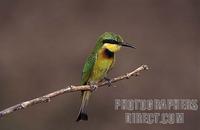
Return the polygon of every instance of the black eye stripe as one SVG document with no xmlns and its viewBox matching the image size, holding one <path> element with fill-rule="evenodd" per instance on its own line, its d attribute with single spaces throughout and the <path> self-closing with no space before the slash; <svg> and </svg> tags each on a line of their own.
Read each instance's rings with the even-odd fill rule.
<svg viewBox="0 0 200 130">
<path fill-rule="evenodd" d="M 104 42 L 103 43 L 118 44 L 119 43 L 115 40 L 111 39 L 106 39 L 102 41 Z"/>
</svg>

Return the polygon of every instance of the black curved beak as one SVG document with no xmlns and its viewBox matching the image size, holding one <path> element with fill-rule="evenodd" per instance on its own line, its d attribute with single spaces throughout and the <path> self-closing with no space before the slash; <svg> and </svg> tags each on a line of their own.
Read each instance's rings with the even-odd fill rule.
<svg viewBox="0 0 200 130">
<path fill-rule="evenodd" d="M 135 45 L 123 42 L 120 42 L 119 45 L 132 48 L 136 49 Z"/>
</svg>

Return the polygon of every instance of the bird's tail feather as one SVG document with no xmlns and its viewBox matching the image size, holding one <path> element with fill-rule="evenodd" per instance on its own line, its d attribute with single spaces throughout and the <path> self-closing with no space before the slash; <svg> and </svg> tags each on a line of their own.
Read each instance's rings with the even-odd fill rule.
<svg viewBox="0 0 200 130">
<path fill-rule="evenodd" d="M 90 95 L 91 95 L 91 91 L 84 91 L 83 93 L 82 102 L 78 116 L 76 121 L 84 120 L 88 120 L 87 109 L 87 107 Z"/>
</svg>

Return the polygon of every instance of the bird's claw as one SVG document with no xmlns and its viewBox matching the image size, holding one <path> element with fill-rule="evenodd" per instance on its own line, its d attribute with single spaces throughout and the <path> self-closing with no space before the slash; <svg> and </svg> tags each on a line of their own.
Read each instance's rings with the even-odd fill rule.
<svg viewBox="0 0 200 130">
<path fill-rule="evenodd" d="M 90 84 L 91 91 L 96 91 L 98 87 L 96 86 L 98 85 L 94 85 Z"/>
</svg>

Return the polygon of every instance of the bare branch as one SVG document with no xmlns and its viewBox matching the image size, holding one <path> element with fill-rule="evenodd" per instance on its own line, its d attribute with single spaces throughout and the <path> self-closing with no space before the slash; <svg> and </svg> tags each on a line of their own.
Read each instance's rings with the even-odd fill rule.
<svg viewBox="0 0 200 130">
<path fill-rule="evenodd" d="M 0 118 L 15 111 L 16 111 L 27 108 L 27 107 L 32 106 L 36 104 L 50 102 L 52 98 L 57 97 L 55 96 L 63 95 L 61 94 L 72 92 L 84 90 L 92 90 L 91 86 L 87 85 L 78 86 L 70 85 L 72 86 L 67 86 L 67 87 L 53 92 L 37 98 L 23 102 L 8 108 L 4 110 L 0 111 Z M 110 80 L 111 84 L 112 83 L 125 79 L 129 79 L 132 76 L 138 76 L 140 72 L 144 70 L 148 70 L 148 66 L 147 65 L 143 65 L 141 66 L 135 70 L 131 72 L 124 75 L 119 76 Z M 102 82 L 96 85 L 96 87 L 101 87 L 109 84 L 109 82 L 105 81 L 106 82 Z"/>
</svg>

